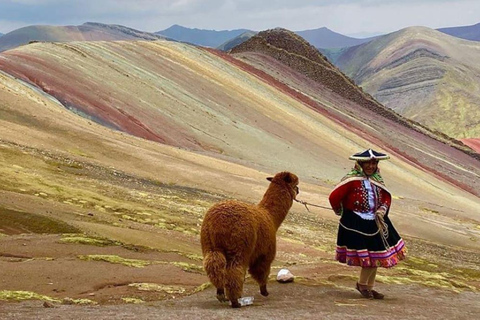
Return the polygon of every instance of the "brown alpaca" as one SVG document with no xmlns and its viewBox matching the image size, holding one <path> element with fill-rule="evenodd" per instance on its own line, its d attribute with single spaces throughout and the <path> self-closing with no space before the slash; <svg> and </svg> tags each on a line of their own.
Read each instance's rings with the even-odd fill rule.
<svg viewBox="0 0 480 320">
<path fill-rule="evenodd" d="M 230 301 L 233 308 L 241 307 L 238 299 L 242 296 L 244 280 L 247 268 L 252 277 L 258 282 L 262 296 L 268 296 L 267 283 L 271 264 L 275 257 L 276 251 L 276 232 L 286 216 L 292 205 L 293 201 L 298 193 L 298 177 L 290 172 L 282 172 L 277 174 L 272 178 L 266 178 L 271 182 L 261 201 L 258 205 L 254 205 L 232 200 L 216 204 L 207 211 L 201 227 L 201 243 L 204 260 L 204 267 L 211 282 L 217 289 L 217 300 L 222 301 Z"/>
</svg>

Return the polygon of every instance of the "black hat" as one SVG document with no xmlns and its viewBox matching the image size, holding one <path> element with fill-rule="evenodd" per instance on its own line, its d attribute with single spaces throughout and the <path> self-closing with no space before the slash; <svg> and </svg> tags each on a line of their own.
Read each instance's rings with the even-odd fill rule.
<svg viewBox="0 0 480 320">
<path fill-rule="evenodd" d="M 350 160 L 363 161 L 369 161 L 373 159 L 378 160 L 385 160 L 391 158 L 386 154 L 375 151 L 371 149 L 367 149 L 367 150 L 357 153 L 349 157 Z"/>
</svg>

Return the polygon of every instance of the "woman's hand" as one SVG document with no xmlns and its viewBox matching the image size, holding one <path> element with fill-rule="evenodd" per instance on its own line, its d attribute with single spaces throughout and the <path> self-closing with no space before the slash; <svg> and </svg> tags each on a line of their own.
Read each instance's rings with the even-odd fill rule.
<svg viewBox="0 0 480 320">
<path fill-rule="evenodd" d="M 386 211 L 385 207 L 382 206 L 378 208 L 376 212 L 376 216 L 377 215 L 381 218 L 383 218 L 385 216 L 386 212 Z"/>
<path fill-rule="evenodd" d="M 336 208 L 333 209 L 335 214 L 338 216 L 342 216 L 343 212 L 343 206 L 344 205 L 340 204 L 340 207 Z"/>
</svg>

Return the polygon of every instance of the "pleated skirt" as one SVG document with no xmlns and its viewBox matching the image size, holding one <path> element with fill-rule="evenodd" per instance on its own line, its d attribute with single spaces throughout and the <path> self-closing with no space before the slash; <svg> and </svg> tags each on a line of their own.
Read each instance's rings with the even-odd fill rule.
<svg viewBox="0 0 480 320">
<path fill-rule="evenodd" d="M 336 259 L 340 262 L 351 266 L 372 267 L 382 267 L 389 268 L 394 266 L 406 257 L 406 247 L 404 241 L 395 229 L 387 214 L 384 218 L 384 220 L 388 228 L 388 236 L 382 238 L 382 233 L 379 229 L 375 220 L 369 220 L 363 219 L 352 211 L 345 209 L 340 220 L 337 238 Z"/>
</svg>

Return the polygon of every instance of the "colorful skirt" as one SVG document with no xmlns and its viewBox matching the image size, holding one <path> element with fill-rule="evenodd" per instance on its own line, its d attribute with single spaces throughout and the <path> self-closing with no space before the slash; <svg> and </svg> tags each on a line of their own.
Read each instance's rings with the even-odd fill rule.
<svg viewBox="0 0 480 320">
<path fill-rule="evenodd" d="M 388 236 L 382 240 L 382 231 L 378 232 L 379 229 L 375 220 L 369 220 L 363 219 L 352 211 L 345 209 L 340 220 L 337 239 L 336 258 L 339 262 L 352 266 L 371 267 L 382 267 L 389 268 L 394 266 L 401 260 L 405 259 L 406 253 L 405 243 L 393 226 L 387 214 L 383 219 L 388 227 Z"/>
</svg>

